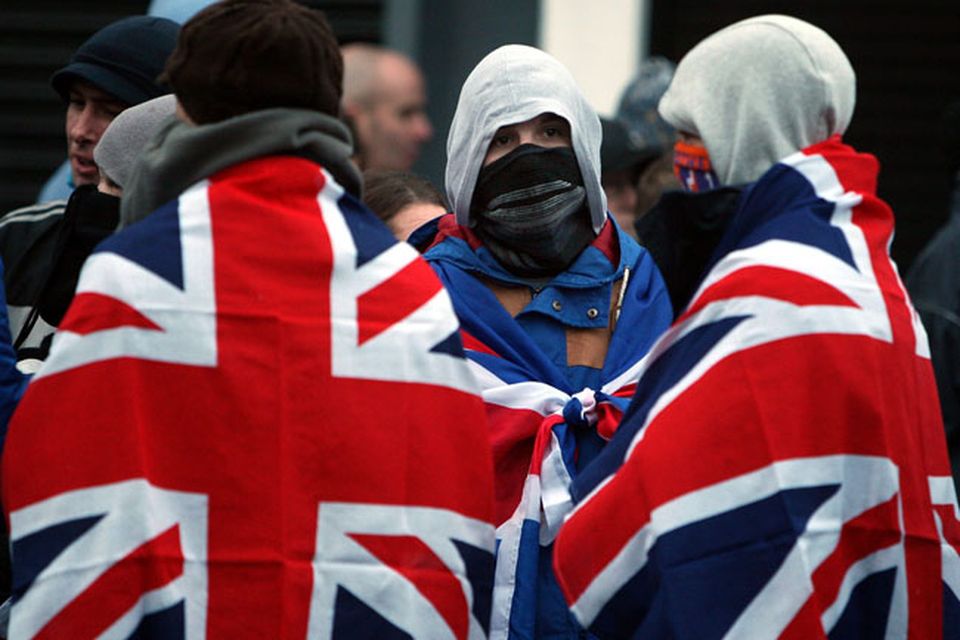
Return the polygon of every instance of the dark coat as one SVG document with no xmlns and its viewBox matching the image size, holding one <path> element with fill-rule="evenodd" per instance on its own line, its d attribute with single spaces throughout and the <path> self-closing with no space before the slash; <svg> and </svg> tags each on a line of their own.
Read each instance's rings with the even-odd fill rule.
<svg viewBox="0 0 960 640">
<path fill-rule="evenodd" d="M 955 484 L 960 492 L 960 182 L 954 192 L 951 215 L 948 221 L 936 234 L 917 258 L 906 279 L 906 285 L 928 335 L 932 361 L 936 378 Z"/>
</svg>

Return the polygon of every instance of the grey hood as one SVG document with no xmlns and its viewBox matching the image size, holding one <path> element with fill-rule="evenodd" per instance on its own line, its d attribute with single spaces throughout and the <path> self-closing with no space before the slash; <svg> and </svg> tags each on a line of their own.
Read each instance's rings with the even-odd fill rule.
<svg viewBox="0 0 960 640">
<path fill-rule="evenodd" d="M 358 169 L 348 160 L 353 151 L 351 137 L 346 125 L 331 116 L 316 111 L 286 108 L 272 108 L 239 115 L 220 122 L 195 126 L 173 118 L 162 126 L 147 144 L 134 166 L 121 200 L 121 229 L 143 218 L 179 195 L 188 187 L 224 169 L 251 159 L 275 155 L 292 155 L 307 158 L 324 166 L 345 189 L 360 198 L 361 178 Z"/>
<path fill-rule="evenodd" d="M 94 149 L 94 159 L 100 171 L 120 187 L 125 187 L 128 183 L 130 174 L 136 160 L 145 147 L 147 143 L 166 121 L 175 116 L 176 100 L 175 95 L 167 94 L 128 108 L 119 114 L 106 129 Z"/>
<path fill-rule="evenodd" d="M 493 135 L 500 127 L 525 121 L 547 112 L 555 113 L 568 121 L 571 128 L 572 145 L 584 184 L 594 232 L 598 233 L 606 220 L 606 200 L 600 184 L 600 157 L 601 127 L 599 118 L 580 91 L 570 73 L 559 61 L 539 49 L 522 45 L 506 45 L 491 52 L 472 71 L 463 85 L 447 141 L 446 190 L 459 224 L 470 227 L 469 211 L 478 175 Z"/>
<path fill-rule="evenodd" d="M 664 119 L 678 129 L 698 136 L 703 140 L 721 184 L 732 185 L 754 182 L 775 163 L 792 153 L 845 131 L 851 120 L 855 103 L 856 78 L 849 61 L 839 45 L 824 31 L 799 19 L 778 15 L 764 15 L 741 21 L 716 32 L 699 43 L 681 61 L 671 84 L 658 107 Z"/>
</svg>

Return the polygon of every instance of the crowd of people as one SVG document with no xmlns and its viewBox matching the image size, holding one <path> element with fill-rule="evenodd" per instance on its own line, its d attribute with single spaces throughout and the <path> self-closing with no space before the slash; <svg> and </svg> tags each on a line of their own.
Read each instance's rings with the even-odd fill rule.
<svg viewBox="0 0 960 640">
<path fill-rule="evenodd" d="M 157 15 L 125 17 L 92 35 L 50 82 L 64 102 L 71 192 L 66 200 L 43 201 L 0 217 L 6 321 L 0 323 L 0 489 L 11 553 L 0 566 L 8 637 L 273 638 L 454 638 L 957 637 L 960 633 L 960 515 L 943 426 L 957 418 L 955 279 L 956 215 L 910 274 L 917 311 L 889 256 L 894 213 L 876 194 L 878 162 L 842 141 L 855 112 L 856 74 L 839 43 L 818 27 L 789 16 L 765 15 L 738 22 L 702 40 L 679 63 L 650 59 L 626 89 L 615 118 L 600 118 L 563 64 L 537 47 L 507 44 L 488 53 L 464 80 L 449 131 L 443 189 L 413 172 L 422 145 L 432 137 L 423 75 L 410 57 L 369 43 L 340 46 L 323 13 L 289 0 L 219 0 L 180 23 Z"/>
</svg>

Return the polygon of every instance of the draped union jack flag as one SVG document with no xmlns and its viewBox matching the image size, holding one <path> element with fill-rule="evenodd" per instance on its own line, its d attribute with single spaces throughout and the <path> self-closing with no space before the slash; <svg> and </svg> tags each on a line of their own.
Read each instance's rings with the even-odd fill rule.
<svg viewBox="0 0 960 640">
<path fill-rule="evenodd" d="M 11 638 L 381 638 L 392 637 L 483 638 L 489 625 L 494 543 L 491 466 L 482 406 L 468 371 L 450 302 L 430 268 L 406 244 L 397 244 L 379 222 L 318 165 L 298 157 L 274 157 L 244 162 L 188 189 L 180 198 L 105 242 L 85 265 L 75 299 L 43 368 L 32 383 L 9 430 L 2 472 L 3 500 L 12 539 L 14 594 L 10 628 Z"/>
<path fill-rule="evenodd" d="M 615 274 L 622 285 L 622 313 L 614 328 L 599 377 L 599 388 L 572 389 L 565 372 L 557 367 L 493 294 L 488 285 L 468 272 L 428 251 L 427 256 L 449 290 L 462 325 L 461 333 L 470 365 L 480 385 L 487 410 L 489 432 L 494 454 L 497 534 L 497 562 L 490 639 L 534 638 L 545 633 L 539 618 L 560 618 L 558 625 L 573 629 L 559 593 L 544 604 L 543 575 L 549 573 L 549 551 L 562 521 L 571 509 L 570 485 L 577 472 L 577 430 L 594 429 L 605 439 L 614 432 L 634 391 L 642 360 L 658 334 L 668 327 L 671 312 L 666 291 L 649 255 L 635 246 L 622 245 Z M 440 231 L 479 247 L 479 242 L 469 231 L 457 227 L 451 216 L 440 220 Z M 593 246 L 602 247 L 617 232 L 609 221 Z"/>
<path fill-rule="evenodd" d="M 833 139 L 786 158 L 747 191 L 691 304 L 654 347 L 639 380 L 637 393 L 613 441 L 573 485 L 576 508 L 560 530 L 554 554 L 559 580 L 576 618 L 605 637 L 654 638 L 960 638 L 960 526 L 925 337 L 888 255 L 894 217 L 888 207 L 875 197 L 877 162 Z"/>
</svg>

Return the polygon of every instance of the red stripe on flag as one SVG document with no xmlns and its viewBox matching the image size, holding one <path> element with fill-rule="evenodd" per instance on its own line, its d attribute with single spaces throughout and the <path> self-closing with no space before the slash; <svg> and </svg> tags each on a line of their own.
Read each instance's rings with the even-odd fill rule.
<svg viewBox="0 0 960 640">
<path fill-rule="evenodd" d="M 422 306 L 442 288 L 440 283 L 427 263 L 421 259 L 416 259 L 406 267 L 361 296 L 357 299 L 359 333 L 357 345 L 361 345 L 400 321 Z"/>
<path fill-rule="evenodd" d="M 759 296 L 777 299 L 800 306 L 822 305 L 852 307 L 857 307 L 856 303 L 839 290 L 823 281 L 792 270 L 766 266 L 753 266 L 736 271 L 736 278 L 725 278 L 707 288 L 697 300 L 677 321 L 681 322 L 713 302 L 742 296 L 746 290 L 751 296 Z"/>
<path fill-rule="evenodd" d="M 487 403 L 486 408 L 494 462 L 495 521 L 498 525 L 508 520 L 515 510 L 520 501 L 525 480 L 530 471 L 534 453 L 534 446 L 536 435 L 544 418 L 537 411 L 522 409 L 515 409 Z"/>
<path fill-rule="evenodd" d="M 55 617 L 35 636 L 38 640 L 57 638 L 93 638 L 100 634 L 137 603 L 143 594 L 168 584 L 182 575 L 184 560 L 180 544 L 179 525 L 174 525 L 158 536 L 143 544 L 105 572 Z"/>
<path fill-rule="evenodd" d="M 822 603 L 832 602 L 838 595 L 844 579 L 851 565 L 877 551 L 898 544 L 901 537 L 899 522 L 899 496 L 895 496 L 886 502 L 878 505 L 846 523 L 843 527 L 836 549 L 817 569 L 812 576 L 815 591 Z"/>
<path fill-rule="evenodd" d="M 461 327 L 460 333 L 464 348 L 467 350 L 493 355 L 499 357 L 499 354 Z"/>
<path fill-rule="evenodd" d="M 162 331 L 162 328 L 132 307 L 115 298 L 96 293 L 84 292 L 76 295 L 73 300 L 70 313 L 66 315 L 65 322 L 60 325 L 60 330 L 85 335 L 100 331 L 125 327 L 132 327 L 150 330 Z"/>
<path fill-rule="evenodd" d="M 595 427 L 598 434 L 606 440 L 610 440 L 613 436 L 619 426 L 623 416 L 623 412 L 615 404 L 608 402 L 602 402 L 597 405 L 596 411 L 597 419 Z"/>
<path fill-rule="evenodd" d="M 812 577 L 816 595 L 808 599 L 780 636 L 781 640 L 802 640 L 825 637 L 820 613 L 835 599 L 851 565 L 878 550 L 897 544 L 900 537 L 898 521 L 899 514 L 898 497 L 894 496 L 890 500 L 867 511 L 845 524 L 835 551 L 817 568 Z"/>
<path fill-rule="evenodd" d="M 820 615 L 820 611 L 824 604 L 815 597 L 807 599 L 796 615 L 778 637 L 778 640 L 800 640 L 823 639 L 827 637 L 824 631 Z"/>
<path fill-rule="evenodd" d="M 618 389 L 609 395 L 620 398 L 632 398 L 636 391 L 637 387 L 637 382 L 631 382 Z"/>
</svg>

